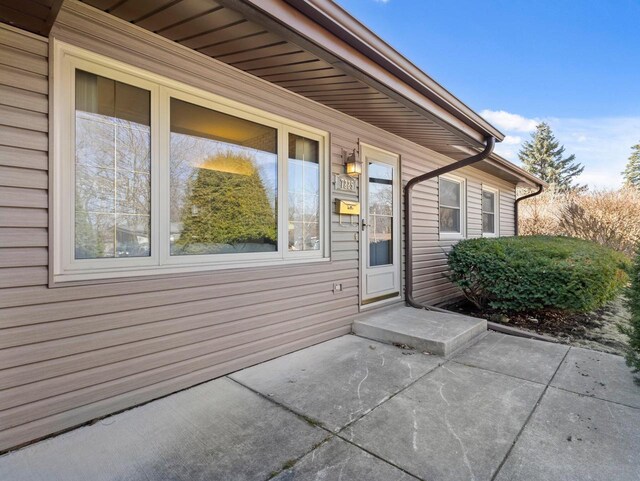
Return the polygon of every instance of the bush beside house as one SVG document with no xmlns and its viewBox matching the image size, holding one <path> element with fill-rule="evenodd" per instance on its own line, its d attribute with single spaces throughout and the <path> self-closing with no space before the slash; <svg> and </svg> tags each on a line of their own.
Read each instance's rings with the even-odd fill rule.
<svg viewBox="0 0 640 481">
<path fill-rule="evenodd" d="M 627 364 L 633 368 L 635 372 L 640 372 L 640 244 L 638 244 L 634 262 L 629 272 L 631 278 L 631 282 L 626 290 L 626 304 L 631 314 L 630 326 L 621 327 L 621 331 L 629 336 L 629 349 L 626 356 Z"/>
<path fill-rule="evenodd" d="M 574 238 L 545 236 L 489 238 L 463 240 L 453 248 L 449 256 L 450 279 L 462 289 L 466 297 L 479 309 L 489 308 L 501 311 L 536 311 L 550 309 L 585 312 L 598 308 L 616 297 L 627 282 L 625 270 L 629 263 L 625 255 L 592 242 Z"/>
</svg>

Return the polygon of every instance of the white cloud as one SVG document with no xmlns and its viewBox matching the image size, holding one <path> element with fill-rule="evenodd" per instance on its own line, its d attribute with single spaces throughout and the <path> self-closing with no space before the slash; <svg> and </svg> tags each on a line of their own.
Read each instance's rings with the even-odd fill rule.
<svg viewBox="0 0 640 481">
<path fill-rule="evenodd" d="M 529 135 L 524 137 L 516 134 L 526 131 L 533 131 L 537 123 L 544 120 L 549 123 L 555 136 L 565 148 L 566 155 L 575 154 L 576 160 L 585 166 L 585 172 L 579 177 L 579 182 L 598 188 L 618 188 L 622 181 L 621 173 L 629 157 L 631 146 L 640 141 L 640 117 L 584 118 L 559 118 L 531 119 L 504 111 L 485 110 L 481 114 L 488 120 L 503 130 L 506 135 L 505 140 L 496 146 L 496 152 L 519 165 L 518 155 L 522 142 L 529 139 Z"/>
<path fill-rule="evenodd" d="M 534 130 L 539 121 L 536 119 L 529 119 L 517 114 L 513 114 L 502 110 L 498 111 L 487 110 L 485 109 L 479 114 L 500 129 L 507 131 L 524 132 L 529 132 Z"/>
<path fill-rule="evenodd" d="M 513 162 L 518 163 L 518 152 L 521 145 L 510 145 L 502 143 L 498 143 L 495 147 L 495 152 L 501 156 Z"/>
<path fill-rule="evenodd" d="M 621 184 L 621 179 L 620 172 L 616 171 L 597 169 L 589 169 L 588 166 L 580 177 L 579 175 L 578 182 L 581 184 L 585 184 L 597 189 L 603 188 L 606 189 L 619 187 Z"/>
<path fill-rule="evenodd" d="M 506 135 L 502 142 L 503 144 L 512 145 L 520 145 L 522 142 L 522 138 L 519 136 Z"/>
</svg>

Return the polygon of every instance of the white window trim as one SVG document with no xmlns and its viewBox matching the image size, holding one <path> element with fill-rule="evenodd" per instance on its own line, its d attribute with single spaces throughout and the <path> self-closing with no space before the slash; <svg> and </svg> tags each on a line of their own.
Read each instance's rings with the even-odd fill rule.
<svg viewBox="0 0 640 481">
<path fill-rule="evenodd" d="M 481 190 L 481 221 L 482 237 L 500 237 L 499 229 L 500 221 L 499 223 L 500 215 L 500 192 L 498 188 L 493 187 L 483 184 Z M 485 191 L 490 192 L 494 194 L 494 233 L 484 232 L 483 225 L 482 217 L 485 213 L 482 207 L 482 193 Z"/>
<path fill-rule="evenodd" d="M 99 280 L 165 274 L 175 274 L 213 270 L 282 265 L 330 260 L 329 232 L 330 228 L 329 195 L 329 133 L 178 82 L 54 39 L 53 49 L 52 170 L 53 179 L 52 198 L 53 211 L 52 232 L 52 282 Z M 172 96 L 201 106 L 273 127 L 278 130 L 278 252 L 257 253 L 221 254 L 202 256 L 170 256 L 169 249 L 169 101 Z M 78 68 L 151 91 L 151 257 L 135 258 L 75 259 L 74 204 L 75 88 L 75 72 Z M 288 197 L 287 193 L 288 151 L 288 133 L 297 134 L 318 141 L 320 145 L 320 249 L 316 251 L 288 251 Z"/>
<path fill-rule="evenodd" d="M 466 238 L 466 229 L 467 231 L 466 221 L 467 217 L 466 212 L 467 205 L 466 201 L 467 197 L 466 188 L 466 179 L 455 175 L 447 174 L 438 177 L 438 224 L 439 240 L 458 240 Z M 460 184 L 460 224 L 461 232 L 440 232 L 440 210 L 441 206 L 440 201 L 440 179 L 442 179 Z"/>
</svg>

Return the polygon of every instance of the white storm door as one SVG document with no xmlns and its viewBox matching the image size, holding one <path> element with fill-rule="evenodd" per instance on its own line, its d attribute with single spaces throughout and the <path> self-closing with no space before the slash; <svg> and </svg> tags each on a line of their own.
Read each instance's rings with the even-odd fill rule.
<svg viewBox="0 0 640 481">
<path fill-rule="evenodd" d="M 362 290 L 361 295 L 363 305 L 398 296 L 400 291 L 400 252 L 399 248 L 400 232 L 400 217 L 398 156 L 367 146 L 361 146 L 361 153 L 363 162 L 362 187 L 362 227 L 361 244 Z"/>
</svg>

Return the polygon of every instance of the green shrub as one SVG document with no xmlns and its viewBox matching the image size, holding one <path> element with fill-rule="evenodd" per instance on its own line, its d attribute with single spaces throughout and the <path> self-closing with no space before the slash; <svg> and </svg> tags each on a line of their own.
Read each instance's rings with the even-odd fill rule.
<svg viewBox="0 0 640 481">
<path fill-rule="evenodd" d="M 589 241 L 565 237 L 537 236 L 490 238 L 464 240 L 455 245 L 448 257 L 448 261 L 451 272 L 450 279 L 462 289 L 467 298 L 480 309 L 488 307 L 503 311 L 517 311 L 551 309 L 574 311 L 590 311 L 615 298 L 627 282 L 625 270 L 629 262 L 625 255 Z"/>
<path fill-rule="evenodd" d="M 620 329 L 629 336 L 629 347 L 626 358 L 627 364 L 633 368 L 635 372 L 640 372 L 640 244 L 637 244 L 635 260 L 629 271 L 631 281 L 625 292 L 626 296 L 626 305 L 631 313 L 630 327 L 625 326 Z"/>
</svg>

